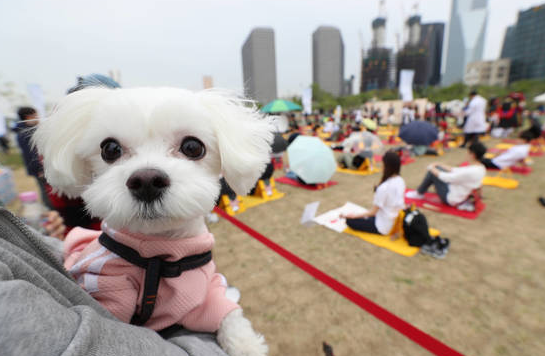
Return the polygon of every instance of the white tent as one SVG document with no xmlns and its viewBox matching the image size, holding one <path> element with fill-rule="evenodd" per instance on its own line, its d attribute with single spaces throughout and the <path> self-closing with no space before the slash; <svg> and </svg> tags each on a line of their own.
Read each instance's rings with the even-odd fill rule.
<svg viewBox="0 0 545 356">
<path fill-rule="evenodd" d="M 545 93 L 542 94 L 537 96 L 536 96 L 533 101 L 536 102 L 540 102 L 545 103 Z"/>
</svg>

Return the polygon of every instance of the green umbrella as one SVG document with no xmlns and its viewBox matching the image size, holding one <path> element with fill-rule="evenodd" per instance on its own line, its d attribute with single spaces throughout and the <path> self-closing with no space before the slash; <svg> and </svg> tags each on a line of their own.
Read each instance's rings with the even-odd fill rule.
<svg viewBox="0 0 545 356">
<path fill-rule="evenodd" d="M 270 102 L 261 109 L 261 112 L 270 113 L 277 113 L 291 111 L 296 111 L 301 110 L 301 106 L 298 105 L 290 101 L 278 99 Z"/>
</svg>

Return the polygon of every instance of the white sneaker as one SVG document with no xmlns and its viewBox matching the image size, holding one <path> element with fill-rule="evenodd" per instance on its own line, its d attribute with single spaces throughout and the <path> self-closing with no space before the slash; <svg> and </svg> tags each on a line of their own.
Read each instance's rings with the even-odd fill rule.
<svg viewBox="0 0 545 356">
<path fill-rule="evenodd" d="M 420 194 L 415 190 L 413 191 L 409 191 L 404 195 L 408 198 L 413 199 L 417 199 L 421 200 L 424 199 L 424 195 Z"/>
<path fill-rule="evenodd" d="M 472 212 L 475 211 L 475 207 L 474 204 L 468 201 L 469 202 L 465 202 L 457 206 L 457 209 L 460 210 Z"/>
</svg>

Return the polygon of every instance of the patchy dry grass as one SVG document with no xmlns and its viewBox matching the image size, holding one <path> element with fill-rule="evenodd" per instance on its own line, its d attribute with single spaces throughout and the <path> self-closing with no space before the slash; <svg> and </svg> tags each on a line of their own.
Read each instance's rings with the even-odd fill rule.
<svg viewBox="0 0 545 356">
<path fill-rule="evenodd" d="M 283 199 L 252 208 L 237 217 L 245 223 L 317 267 L 414 325 L 463 353 L 474 355 L 532 355 L 545 354 L 545 297 L 545 235 L 543 224 L 545 209 L 537 204 L 536 198 L 545 192 L 545 157 L 534 159 L 534 172 L 528 176 L 514 176 L 521 181 L 519 189 L 511 191 L 490 187 L 484 187 L 484 197 L 487 207 L 478 219 L 471 220 L 425 211 L 431 226 L 439 228 L 443 236 L 451 239 L 450 253 L 444 261 L 424 256 L 404 257 L 344 234 L 338 234 L 319 226 L 307 228 L 299 224 L 304 205 L 314 201 L 321 201 L 319 214 L 350 201 L 368 207 L 372 204 L 372 191 L 381 176 L 377 175 L 363 177 L 336 173 L 334 179 L 339 181 L 339 185 L 315 192 L 278 184 L 278 189 L 288 194 Z M 217 241 L 215 257 L 218 268 L 242 293 L 241 303 L 255 327 L 266 335 L 272 355 L 321 355 L 321 341 L 326 341 L 333 346 L 336 355 L 425 355 L 429 353 L 334 292 L 225 221 L 211 226 Z M 424 175 L 426 166 L 436 160 L 455 165 L 465 160 L 465 150 L 456 149 L 438 158 L 424 157 L 401 169 L 408 187 L 416 187 Z"/>
</svg>

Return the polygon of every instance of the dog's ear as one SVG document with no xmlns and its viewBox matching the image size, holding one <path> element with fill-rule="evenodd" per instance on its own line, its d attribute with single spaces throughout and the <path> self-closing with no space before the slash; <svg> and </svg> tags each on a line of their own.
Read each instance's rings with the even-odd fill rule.
<svg viewBox="0 0 545 356">
<path fill-rule="evenodd" d="M 215 91 L 202 91 L 198 93 L 207 108 L 212 112 L 212 121 L 218 141 L 221 163 L 221 172 L 228 184 L 237 194 L 244 195 L 252 189 L 270 161 L 271 144 L 273 139 L 273 126 L 271 120 L 258 112 L 253 102 L 239 98 L 235 96 Z"/>
<path fill-rule="evenodd" d="M 72 93 L 61 99 L 50 116 L 40 121 L 32 139 L 33 143 L 43 160 L 44 171 L 46 179 L 53 189 L 70 197 L 76 197 L 81 194 L 85 184 L 89 182 L 91 173 L 83 160 L 77 156 L 77 145 L 86 129 L 97 103 L 111 89 L 86 89 Z"/>
</svg>

